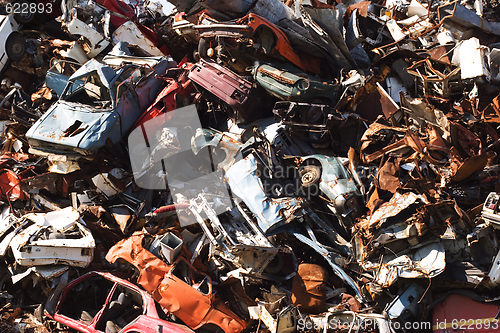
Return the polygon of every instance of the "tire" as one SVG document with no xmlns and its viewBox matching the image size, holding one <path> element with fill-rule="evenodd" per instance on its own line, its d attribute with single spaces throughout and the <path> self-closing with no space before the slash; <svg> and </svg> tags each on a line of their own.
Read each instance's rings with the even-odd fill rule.
<svg viewBox="0 0 500 333">
<path fill-rule="evenodd" d="M 210 43 L 204 38 L 200 38 L 198 45 L 198 53 L 201 58 L 206 58 L 207 56 L 207 52 L 210 47 Z"/>
<path fill-rule="evenodd" d="M 23 59 L 27 49 L 27 43 L 24 37 L 20 33 L 16 32 L 12 32 L 7 39 L 5 43 L 5 47 L 7 55 L 10 60 L 15 62 L 19 61 Z"/>
<path fill-rule="evenodd" d="M 28 10 L 27 13 L 15 13 L 14 16 L 15 19 L 18 23 L 23 24 L 27 24 L 33 21 L 35 17 L 35 12 L 30 12 L 32 11 Z M 20 1 L 17 3 L 21 4 L 21 8 L 22 6 L 22 4 L 27 3 L 29 8 L 30 1 Z"/>
<path fill-rule="evenodd" d="M 283 268 L 283 262 L 284 264 L 283 258 L 279 252 L 275 255 L 275 256 L 268 264 L 264 270 L 264 272 L 271 275 L 275 275 L 279 273 L 280 273 Z"/>
<path fill-rule="evenodd" d="M 301 185 L 305 188 L 307 188 L 316 184 L 318 184 L 321 177 L 321 168 L 315 165 L 306 165 L 301 167 L 300 166 L 299 172 Z"/>
<path fill-rule="evenodd" d="M 257 125 L 250 125 L 241 133 L 240 138 L 243 143 L 246 143 L 249 139 L 255 135 L 254 131 L 255 129 L 259 129 L 259 126 Z"/>
</svg>

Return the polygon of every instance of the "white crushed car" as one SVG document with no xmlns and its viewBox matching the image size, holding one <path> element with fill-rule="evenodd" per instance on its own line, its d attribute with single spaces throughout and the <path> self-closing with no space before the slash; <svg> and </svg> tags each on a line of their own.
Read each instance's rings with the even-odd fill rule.
<svg viewBox="0 0 500 333">
<path fill-rule="evenodd" d="M 34 223 L 18 233 L 10 242 L 11 249 L 17 264 L 25 266 L 64 264 L 79 267 L 86 267 L 92 262 L 95 245 L 95 241 L 89 229 L 85 228 L 83 220 L 80 217 L 78 212 L 73 207 L 69 207 L 64 209 L 47 213 L 31 213 L 23 216 L 21 220 L 29 220 Z"/>
</svg>

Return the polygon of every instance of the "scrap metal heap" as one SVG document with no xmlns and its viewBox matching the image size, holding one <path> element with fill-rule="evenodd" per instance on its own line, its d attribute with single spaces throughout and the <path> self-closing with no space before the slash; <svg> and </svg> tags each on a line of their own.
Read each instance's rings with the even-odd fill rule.
<svg viewBox="0 0 500 333">
<path fill-rule="evenodd" d="M 170 1 L 175 10 L 166 15 L 160 3 L 149 1 L 95 0 L 13 1 L 1 3 L 0 81 L 0 136 L 3 142 L 0 163 L 0 331 L 5 332 L 283 332 L 402 332 L 499 331 L 500 297 L 500 6 L 494 1 L 342 0 Z"/>
</svg>

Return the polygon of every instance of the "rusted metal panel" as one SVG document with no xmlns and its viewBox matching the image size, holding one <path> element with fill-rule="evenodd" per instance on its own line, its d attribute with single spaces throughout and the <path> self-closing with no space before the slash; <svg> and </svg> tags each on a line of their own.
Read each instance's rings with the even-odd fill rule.
<svg viewBox="0 0 500 333">
<path fill-rule="evenodd" d="M 319 163 L 321 166 L 321 177 L 319 181 L 319 188 L 326 196 L 330 200 L 329 207 L 346 226 L 352 226 L 354 219 L 362 215 L 359 185 L 354 180 L 348 170 L 344 167 L 339 158 L 333 157 L 329 157 L 322 155 L 311 155 L 300 158 L 301 165 L 307 165 L 310 163 Z"/>
<path fill-rule="evenodd" d="M 312 264 L 301 264 L 298 268 L 297 274 L 292 281 L 292 303 L 297 306 L 302 311 L 315 314 L 322 312 L 324 306 L 326 301 L 326 282 L 328 279 L 328 274 L 324 268 L 318 265 Z"/>
<path fill-rule="evenodd" d="M 448 98 L 453 95 L 460 94 L 462 90 L 461 86 L 460 67 L 447 66 L 442 70 L 435 68 L 429 59 L 425 59 L 414 63 L 414 64 L 407 69 L 408 73 L 414 77 L 420 84 L 422 88 L 424 96 L 438 96 L 444 98 Z"/>
<path fill-rule="evenodd" d="M 199 31 L 201 37 L 210 39 L 215 37 L 220 38 L 224 37 L 237 38 L 245 37 L 255 41 L 257 43 L 249 45 L 249 50 L 256 49 L 257 52 L 273 56 L 277 58 L 283 57 L 304 71 L 315 73 L 320 73 L 319 59 L 313 55 L 304 58 L 301 53 L 297 53 L 291 44 L 286 34 L 280 28 L 264 18 L 264 17 L 251 13 L 234 22 L 219 22 L 204 14 L 200 16 L 199 25 L 193 27 Z M 206 56 L 202 53 L 201 56 Z"/>
<path fill-rule="evenodd" d="M 367 119 L 372 120 L 376 118 L 376 116 L 383 114 L 386 118 L 386 119 L 390 119 L 400 108 L 378 81 L 376 84 L 375 90 L 366 96 L 363 101 L 356 106 L 356 110 L 361 114 Z M 368 114 L 367 110 L 370 110 Z"/>
<path fill-rule="evenodd" d="M 498 22 L 490 22 L 481 17 L 461 4 L 457 1 L 439 6 L 437 11 L 438 15 L 438 20 L 442 23 L 452 25 L 449 23 L 454 23 L 467 28 L 478 28 L 483 30 L 488 33 L 499 35 L 500 33 L 500 26 Z"/>
</svg>

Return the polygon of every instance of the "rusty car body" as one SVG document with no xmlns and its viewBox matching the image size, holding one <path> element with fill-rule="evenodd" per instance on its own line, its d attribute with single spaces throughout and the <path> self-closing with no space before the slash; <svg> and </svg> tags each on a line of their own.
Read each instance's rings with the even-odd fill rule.
<svg viewBox="0 0 500 333">
<path fill-rule="evenodd" d="M 251 13 L 238 20 L 227 22 L 218 22 L 206 14 L 202 14 L 199 19 L 199 24 L 192 27 L 197 30 L 200 37 L 198 51 L 202 57 L 213 54 L 208 49 L 222 49 L 230 47 L 219 44 L 231 44 L 231 40 L 235 40 L 246 41 L 247 42 L 233 47 L 230 49 L 237 49 L 241 48 L 240 52 L 253 51 L 257 57 L 261 56 L 288 60 L 296 66 L 304 71 L 318 74 L 321 72 L 318 59 L 313 56 L 308 55 L 307 57 L 297 53 L 291 45 L 287 36 L 280 28 L 262 17 L 253 13 Z"/>
</svg>

